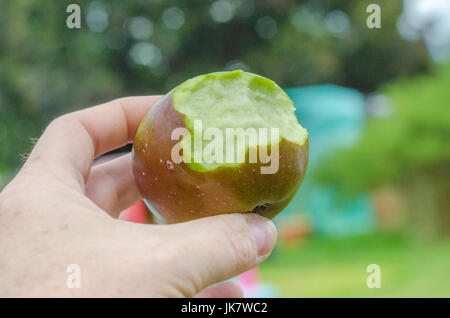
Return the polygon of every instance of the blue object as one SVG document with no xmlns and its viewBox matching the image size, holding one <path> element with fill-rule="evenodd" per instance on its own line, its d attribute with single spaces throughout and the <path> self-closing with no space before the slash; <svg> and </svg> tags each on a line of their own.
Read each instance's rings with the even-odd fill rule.
<svg viewBox="0 0 450 318">
<path fill-rule="evenodd" d="M 337 149 L 350 146 L 358 140 L 366 124 L 365 100 L 362 94 L 352 89 L 331 85 L 314 86 L 284 89 L 295 104 L 298 120 L 309 132 L 310 151 L 307 172 L 302 185 L 296 196 L 280 216 L 287 216 L 297 213 L 307 213 L 313 224 L 314 230 L 323 234 L 335 236 L 343 236 L 368 232 L 374 229 L 374 218 L 371 205 L 368 196 L 364 195 L 350 201 L 343 201 L 339 196 L 337 189 L 329 188 L 318 185 L 308 178 L 308 173 L 315 169 L 322 158 L 332 155 Z"/>
</svg>

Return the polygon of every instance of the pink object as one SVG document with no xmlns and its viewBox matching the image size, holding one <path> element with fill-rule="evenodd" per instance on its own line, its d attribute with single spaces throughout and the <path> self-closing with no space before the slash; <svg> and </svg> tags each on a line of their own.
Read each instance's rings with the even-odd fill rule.
<svg viewBox="0 0 450 318">
<path fill-rule="evenodd" d="M 243 273 L 239 276 L 239 280 L 240 284 L 243 289 L 245 294 L 252 294 L 257 288 L 260 282 L 259 283 L 259 279 L 258 268 L 256 267 L 254 268 L 249 270 Z"/>
<path fill-rule="evenodd" d="M 143 200 L 134 205 L 129 208 L 125 210 L 121 213 L 120 218 L 130 222 L 141 223 L 148 223 L 147 208 Z"/>
<path fill-rule="evenodd" d="M 280 295 L 276 287 L 270 284 L 264 283 L 260 281 L 259 275 L 259 271 L 257 267 L 256 267 L 238 276 L 237 279 L 244 293 L 244 298 L 264 298 L 279 297 Z"/>
</svg>

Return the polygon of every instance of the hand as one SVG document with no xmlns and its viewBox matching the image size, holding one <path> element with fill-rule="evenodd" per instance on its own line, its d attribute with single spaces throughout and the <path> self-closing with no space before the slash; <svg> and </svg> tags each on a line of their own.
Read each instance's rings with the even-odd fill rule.
<svg viewBox="0 0 450 318">
<path fill-rule="evenodd" d="M 207 287 L 230 278 L 259 264 L 270 254 L 276 239 L 276 231 L 272 222 L 258 215 L 244 214 L 220 215 L 172 225 L 135 224 L 117 219 L 119 212 L 141 199 L 131 170 L 131 156 L 127 155 L 92 167 L 93 158 L 131 142 L 144 115 L 159 97 L 132 97 L 117 100 L 98 106 L 62 116 L 51 123 L 40 138 L 20 172 L 0 194 L 0 296 L 58 296 L 169 297 L 200 296 L 241 297 L 240 287 L 230 283 Z M 66 270 L 70 264 L 79 264 L 81 288 L 68 288 L 66 282 L 70 274 Z"/>
</svg>

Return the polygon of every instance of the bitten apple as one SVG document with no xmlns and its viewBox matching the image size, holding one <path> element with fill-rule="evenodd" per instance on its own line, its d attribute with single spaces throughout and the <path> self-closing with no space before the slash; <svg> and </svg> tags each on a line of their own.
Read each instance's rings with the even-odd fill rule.
<svg viewBox="0 0 450 318">
<path fill-rule="evenodd" d="M 184 82 L 162 98 L 146 115 L 139 126 L 133 147 L 133 169 L 138 187 L 152 211 L 170 224 L 208 216 L 230 213 L 258 213 L 271 219 L 285 208 L 296 193 L 302 181 L 308 161 L 308 132 L 297 122 L 292 101 L 279 86 L 269 79 L 239 70 L 201 75 Z"/>
</svg>

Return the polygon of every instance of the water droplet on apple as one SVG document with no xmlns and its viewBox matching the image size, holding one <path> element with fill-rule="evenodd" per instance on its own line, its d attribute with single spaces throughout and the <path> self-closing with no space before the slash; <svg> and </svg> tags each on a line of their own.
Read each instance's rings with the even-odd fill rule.
<svg viewBox="0 0 450 318">
<path fill-rule="evenodd" d="M 155 182 L 159 181 L 158 180 L 158 177 L 156 175 L 154 178 Z"/>
<path fill-rule="evenodd" d="M 174 166 L 173 162 L 172 162 L 168 160 L 167 159 L 166 166 L 168 170 L 174 170 Z"/>
<path fill-rule="evenodd" d="M 144 172 L 142 172 L 142 176 L 145 176 L 147 174 Z"/>
<path fill-rule="evenodd" d="M 198 185 L 194 186 L 197 188 L 195 189 L 200 189 L 200 186 Z"/>
</svg>

